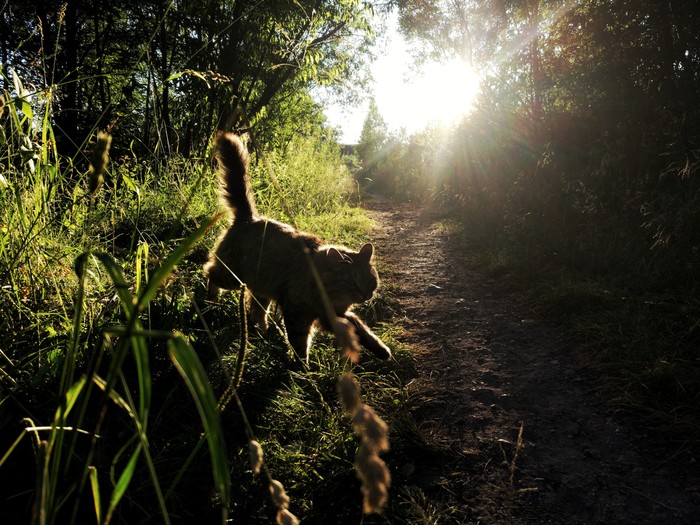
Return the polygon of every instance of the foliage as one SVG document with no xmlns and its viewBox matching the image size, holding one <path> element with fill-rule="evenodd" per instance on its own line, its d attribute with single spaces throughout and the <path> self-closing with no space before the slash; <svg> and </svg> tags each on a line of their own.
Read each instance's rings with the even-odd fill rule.
<svg viewBox="0 0 700 525">
<path fill-rule="evenodd" d="M 361 159 L 363 171 L 367 176 L 371 176 L 374 170 L 381 160 L 386 147 L 388 131 L 387 125 L 377 107 L 376 102 L 373 97 L 369 103 L 368 112 L 361 131 L 360 140 L 356 148 L 358 157 Z"/>
<path fill-rule="evenodd" d="M 360 140 L 356 148 L 359 165 L 354 174 L 359 183 L 368 191 L 404 200 L 421 200 L 432 188 L 432 173 L 437 169 L 440 157 L 437 152 L 443 150 L 443 144 L 447 136 L 447 132 L 436 127 L 424 130 L 409 137 L 404 131 L 389 134 L 387 125 L 378 110 L 375 102 L 371 99 L 368 112 L 364 122 Z"/>
<path fill-rule="evenodd" d="M 306 136 L 298 134 L 290 138 L 284 148 L 263 156 L 253 167 L 253 182 L 259 196 L 258 206 L 262 213 L 268 214 L 275 210 L 286 210 L 279 219 L 289 222 L 296 223 L 311 215 L 312 210 L 318 213 L 331 213 L 340 209 L 345 198 L 352 189 L 348 172 L 340 158 L 340 147 L 327 132 Z"/>
<path fill-rule="evenodd" d="M 0 328 L 5 337 L 0 353 L 0 474 L 2 499 L 1 520 L 12 522 L 89 523 L 202 520 L 223 523 L 230 507 L 251 518 L 247 522 L 268 521 L 275 513 L 292 520 L 290 510 L 321 513 L 312 503 L 312 494 L 327 494 L 336 488 L 323 485 L 325 476 L 358 486 L 345 493 L 349 515 L 362 516 L 361 496 L 351 462 L 356 441 L 336 399 L 335 384 L 344 366 L 328 338 L 319 346 L 319 366 L 309 374 L 325 386 L 322 394 L 314 382 L 290 373 L 283 339 L 275 332 L 247 343 L 246 371 L 239 388 L 227 389 L 234 367 L 229 342 L 238 340 L 237 297 L 223 297 L 220 305 L 202 301 L 201 263 L 213 241 L 218 208 L 212 164 L 206 159 L 171 157 L 167 164 L 131 151 L 106 162 L 104 134 L 97 139 L 102 149 L 92 157 L 91 168 L 81 174 L 71 161 L 53 149 L 53 127 L 45 93 L 30 95 L 16 76 L 0 121 L 3 172 L 0 185 Z M 305 132 L 287 138 L 286 147 L 254 154 L 254 176 L 259 201 L 271 215 L 292 220 L 327 236 L 329 240 L 355 244 L 369 232 L 369 220 L 346 204 L 353 188 L 332 133 L 310 123 Z M 261 485 L 244 474 L 249 467 L 238 459 L 255 430 L 264 446 L 266 465 L 288 485 L 292 499 L 276 509 L 256 491 Z M 243 432 L 239 412 L 226 409 L 233 396 L 257 425 Z M 238 352 L 234 379 L 239 380 L 243 365 Z M 318 457 L 317 470 L 305 471 L 310 458 Z M 308 456 L 295 452 L 299 441 L 304 442 Z M 79 151 L 86 158 L 92 144 Z M 293 428 L 302 428 L 304 435 L 295 436 Z"/>
<path fill-rule="evenodd" d="M 295 107 L 289 93 L 307 92 L 314 85 L 344 84 L 351 73 L 357 78 L 363 66 L 363 56 L 354 50 L 370 37 L 368 6 L 358 0 L 282 0 L 259 2 L 209 0 L 205 2 L 142 1 L 122 0 L 107 5 L 91 0 L 64 3 L 54 0 L 28 4 L 14 0 L 4 3 L 0 23 L 2 61 L 37 92 L 44 92 L 54 108 L 59 150 L 72 156 L 95 128 L 108 128 L 115 134 L 118 151 L 134 150 L 163 158 L 176 153 L 204 152 L 213 129 L 243 128 L 279 118 L 275 113 L 283 105 L 287 114 Z M 280 120 L 276 126 L 261 126 L 260 141 L 268 142 L 262 131 L 276 132 L 283 127 Z M 295 120 L 306 118 L 302 111 L 295 113 Z"/>
<path fill-rule="evenodd" d="M 485 72 L 478 106 L 422 166 L 425 174 L 436 168 L 422 196 L 458 217 L 470 241 L 492 257 L 492 265 L 527 278 L 545 309 L 549 294 L 542 294 L 538 282 L 563 294 L 552 303 L 569 305 L 579 329 L 585 332 L 594 354 L 619 382 L 614 389 L 635 397 L 639 406 L 654 406 L 656 416 L 697 413 L 700 371 L 684 350 L 698 338 L 697 291 L 700 282 L 698 212 L 700 208 L 698 143 L 700 139 L 700 115 L 697 102 L 700 95 L 700 13 L 695 2 L 676 0 L 670 2 L 533 0 L 519 3 L 484 1 L 416 2 L 409 0 L 398 2 L 402 30 L 426 56 L 461 55 Z M 579 279 L 584 290 L 593 279 L 600 291 L 591 303 L 589 292 L 569 294 L 566 281 Z M 388 187 L 401 194 L 406 175 L 405 167 L 393 158 L 390 164 L 400 166 Z M 673 335 L 654 320 L 660 310 L 665 323 L 674 326 Z M 607 301 L 607 297 L 626 297 L 625 302 Z M 607 306 L 603 313 L 595 309 L 601 302 Z M 555 306 L 557 316 L 567 312 Z"/>
<path fill-rule="evenodd" d="M 692 72 L 696 70 L 695 13 L 688 2 L 672 2 L 662 7 L 653 2 L 590 2 L 583 5 L 536 0 L 523 7 L 504 9 L 505 3 L 438 3 L 429 8 L 421 4 L 404 10 L 403 24 L 412 35 L 425 35 L 445 53 L 464 45 L 483 57 L 492 48 L 488 38 L 478 43 L 455 37 L 472 33 L 447 16 L 457 5 L 476 16 L 486 9 L 491 14 L 479 23 L 490 23 L 492 39 L 504 51 L 489 60 L 495 75 L 487 79 L 480 105 L 452 136 L 446 151 L 434 152 L 447 156 L 435 186 L 436 195 L 444 204 L 458 204 L 466 220 L 485 223 L 491 232 L 528 251 L 527 257 L 540 258 L 555 251 L 570 263 L 601 272 L 617 271 L 631 261 L 656 273 L 661 287 L 669 285 L 664 268 L 684 269 L 685 275 L 676 274 L 679 286 L 695 285 L 698 267 L 689 262 L 700 246 L 694 224 L 697 194 L 695 145 L 698 135 L 698 117 L 694 101 L 700 92 Z M 420 24 L 428 13 L 431 20 L 439 20 L 427 30 Z M 451 39 L 439 40 L 433 31 L 449 32 Z"/>
</svg>

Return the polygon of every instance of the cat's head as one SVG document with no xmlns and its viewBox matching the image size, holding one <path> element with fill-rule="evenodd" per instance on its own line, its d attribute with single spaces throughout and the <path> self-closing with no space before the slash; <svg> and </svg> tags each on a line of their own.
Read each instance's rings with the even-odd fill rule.
<svg viewBox="0 0 700 525">
<path fill-rule="evenodd" d="M 366 243 L 358 252 L 342 247 L 325 247 L 322 251 L 329 271 L 323 273 L 328 278 L 324 279 L 329 295 L 334 302 L 339 301 L 347 303 L 347 305 L 364 302 L 371 298 L 378 285 L 378 274 L 372 263 L 374 248 L 372 244 Z"/>
</svg>

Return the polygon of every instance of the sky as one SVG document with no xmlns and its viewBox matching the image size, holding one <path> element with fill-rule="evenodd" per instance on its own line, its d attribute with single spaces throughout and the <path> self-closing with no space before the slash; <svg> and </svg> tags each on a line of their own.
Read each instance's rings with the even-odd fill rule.
<svg viewBox="0 0 700 525">
<path fill-rule="evenodd" d="M 389 22 L 386 47 L 377 52 L 378 57 L 371 67 L 374 80 L 373 93 L 378 109 L 391 131 L 398 131 L 403 128 L 410 134 L 421 130 L 430 124 L 450 124 L 468 111 L 478 90 L 478 77 L 467 64 L 454 60 L 444 63 L 430 63 L 418 72 L 412 71 L 412 58 L 407 44 L 397 30 L 398 23 L 395 15 Z M 347 144 L 358 143 L 370 100 L 365 100 L 361 105 L 349 109 L 334 105 L 327 106 L 325 113 L 330 124 L 341 129 L 341 142 Z"/>
</svg>

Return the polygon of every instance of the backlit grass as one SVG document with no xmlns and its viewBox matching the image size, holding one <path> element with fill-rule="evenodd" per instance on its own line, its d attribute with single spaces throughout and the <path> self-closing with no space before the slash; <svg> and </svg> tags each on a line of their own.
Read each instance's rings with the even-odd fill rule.
<svg viewBox="0 0 700 525">
<path fill-rule="evenodd" d="M 18 106 L 11 106 L 11 125 L 2 129 L 7 149 L 0 160 L 7 169 L 0 182 L 0 325 L 4 334 L 0 357 L 0 469 L 4 502 L 0 509 L 0 521 L 52 523 L 189 522 L 194 519 L 222 523 L 230 516 L 247 523 L 270 522 L 279 513 L 293 513 L 313 524 L 338 518 L 369 523 L 400 518 L 401 512 L 364 519 L 360 485 L 353 463 L 359 440 L 338 400 L 337 381 L 349 367 L 331 336 L 318 336 L 307 370 L 290 356 L 280 327 L 247 337 L 240 385 L 235 376 L 241 354 L 241 322 L 238 292 L 224 293 L 215 303 L 205 300 L 201 266 L 219 231 L 227 226 L 226 216 L 220 216 L 212 166 L 207 159 L 174 159 L 166 165 L 132 157 L 112 159 L 106 168 L 81 169 L 49 148 L 50 124 L 44 120 L 45 135 L 37 131 Z M 356 246 L 368 239 L 372 223 L 364 212 L 351 206 L 354 188 L 336 150 L 313 137 L 295 139 L 295 148 L 259 160 L 255 177 L 260 210 L 335 242 Z M 397 362 L 379 363 L 366 355 L 354 370 L 361 383 L 363 399 L 390 423 L 411 420 L 400 402 L 411 367 L 409 354 L 393 340 L 392 308 L 380 294 L 361 311 L 395 351 Z M 248 453 L 251 437 L 262 444 L 266 475 L 252 476 Z M 273 502 L 267 488 L 273 478 L 282 482 L 290 499 Z M 84 145 L 82 158 L 90 158 L 95 143 Z M 19 145 L 29 143 L 34 153 L 29 160 Z M 401 451 L 401 435 L 392 436 Z"/>
</svg>

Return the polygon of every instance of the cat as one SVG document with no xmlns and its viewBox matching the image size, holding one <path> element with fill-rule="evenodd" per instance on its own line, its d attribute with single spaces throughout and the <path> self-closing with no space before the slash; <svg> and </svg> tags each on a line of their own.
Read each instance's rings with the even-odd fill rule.
<svg viewBox="0 0 700 525">
<path fill-rule="evenodd" d="M 281 308 L 288 342 L 299 357 L 306 360 L 314 325 L 331 332 L 331 323 L 310 265 L 314 264 L 335 314 L 351 323 L 361 344 L 379 358 L 388 359 L 393 355 L 389 349 L 349 307 L 371 298 L 378 285 L 378 274 L 373 265 L 374 247 L 371 243 L 363 245 L 357 253 L 343 246 L 326 245 L 315 235 L 300 231 L 289 225 L 258 214 L 248 172 L 248 152 L 240 138 L 232 133 L 220 133 L 217 140 L 219 191 L 222 201 L 233 217 L 233 223 L 219 238 L 204 268 L 208 281 L 209 298 L 215 298 L 220 289 L 238 289 L 244 282 L 249 292 L 247 299 L 251 320 L 263 330 L 267 328 L 267 312 L 272 300 Z"/>
</svg>

